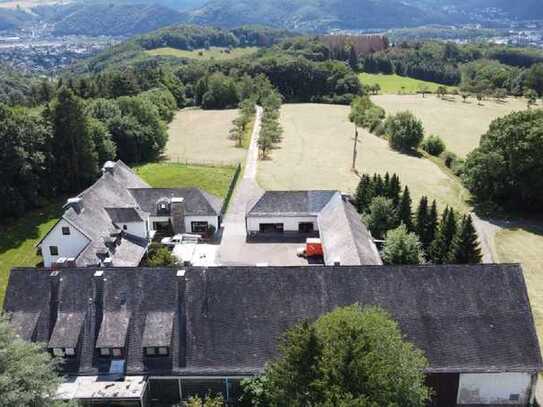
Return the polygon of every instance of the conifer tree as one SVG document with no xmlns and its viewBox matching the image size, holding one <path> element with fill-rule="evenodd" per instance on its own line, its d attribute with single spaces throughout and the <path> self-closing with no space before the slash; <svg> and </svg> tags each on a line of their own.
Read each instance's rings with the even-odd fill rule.
<svg viewBox="0 0 543 407">
<path fill-rule="evenodd" d="M 412 203 L 409 190 L 407 186 L 406 186 L 402 195 L 400 202 L 398 206 L 398 214 L 399 222 L 404 224 L 408 232 L 413 232 L 412 211 L 411 207 Z"/>
<path fill-rule="evenodd" d="M 83 101 L 70 90 L 64 87 L 59 92 L 57 99 L 45 114 L 52 124 L 53 133 L 52 144 L 53 150 L 56 154 L 54 165 L 54 171 L 57 180 L 56 184 L 61 192 L 70 192 L 79 191 L 94 179 L 98 172 L 98 156 L 94 142 L 89 133 L 89 117 L 85 114 Z"/>
<path fill-rule="evenodd" d="M 435 239 L 437 234 L 438 224 L 439 220 L 436 200 L 433 200 L 431 207 L 429 211 L 425 230 L 423 240 L 423 247 L 427 250 L 429 249 L 432 243 Z"/>
<path fill-rule="evenodd" d="M 375 196 L 384 196 L 384 185 L 383 180 L 380 174 L 375 174 L 373 178 L 373 185 Z"/>
<path fill-rule="evenodd" d="M 456 236 L 453 246 L 453 250 L 449 261 L 454 264 L 477 264 L 482 262 L 482 255 L 478 240 L 478 238 L 471 216 L 468 215 L 463 217 L 461 227 Z"/>
<path fill-rule="evenodd" d="M 383 179 L 383 193 L 385 197 L 392 199 L 391 193 L 390 176 L 388 172 L 387 171 Z"/>
<path fill-rule="evenodd" d="M 374 193 L 371 179 L 368 174 L 363 174 L 357 187 L 355 198 L 356 208 L 359 213 L 363 213 L 367 211 L 371 202 L 374 197 Z"/>
<path fill-rule="evenodd" d="M 399 178 L 397 174 L 393 174 L 390 181 L 390 187 L 389 198 L 392 199 L 393 203 L 398 206 L 400 200 L 401 190 L 402 190 L 401 185 Z"/>
<path fill-rule="evenodd" d="M 428 200 L 427 196 L 422 196 L 419 202 L 415 216 L 415 220 L 414 231 L 419 238 L 424 249 L 426 250 L 428 247 L 424 239 L 426 235 L 427 226 L 429 217 Z"/>
<path fill-rule="evenodd" d="M 456 215 L 453 209 L 446 208 L 443 213 L 436 239 L 433 241 L 430 251 L 430 259 L 436 264 L 443 264 L 449 261 L 453 242 L 457 232 L 457 224 Z"/>
</svg>

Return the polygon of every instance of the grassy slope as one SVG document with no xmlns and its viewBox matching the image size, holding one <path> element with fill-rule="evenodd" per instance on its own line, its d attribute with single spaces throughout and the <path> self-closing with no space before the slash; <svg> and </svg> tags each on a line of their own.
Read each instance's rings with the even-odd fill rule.
<svg viewBox="0 0 543 407">
<path fill-rule="evenodd" d="M 167 47 L 163 48 L 159 48 L 151 50 L 147 50 L 146 53 L 151 56 L 172 56 L 182 58 L 188 58 L 198 60 L 209 60 L 213 59 L 218 60 L 226 60 L 233 59 L 249 55 L 255 53 L 259 49 L 255 47 L 239 48 L 234 48 L 229 53 L 225 52 L 227 48 L 215 47 L 211 47 L 208 49 L 199 49 L 190 51 L 188 50 L 183 50 Z"/>
<path fill-rule="evenodd" d="M 365 85 L 379 84 L 381 88 L 382 93 L 387 94 L 412 93 L 417 93 L 420 89 L 420 85 L 426 85 L 431 92 L 435 92 L 440 85 L 441 84 L 395 75 L 372 74 L 366 73 L 360 73 L 359 76 L 360 81 Z M 446 87 L 451 90 L 456 87 Z"/>
<path fill-rule="evenodd" d="M 374 102 L 385 109 L 388 114 L 408 110 L 423 121 L 427 134 L 437 134 L 446 142 L 447 149 L 463 157 L 479 145 L 480 136 L 486 132 L 491 122 L 495 119 L 506 115 L 514 111 L 525 110 L 527 105 L 524 99 L 509 98 L 504 102 L 497 102 L 493 100 L 485 100 L 480 106 L 473 98 L 465 104 L 460 98 L 449 97 L 443 100 L 434 95 L 423 97 L 419 95 L 381 95 L 371 97 Z"/>
<path fill-rule="evenodd" d="M 358 182 L 358 177 L 351 170 L 354 131 L 353 126 L 348 120 L 349 107 L 343 106 L 300 104 L 296 105 L 284 105 L 281 114 L 281 124 L 285 131 L 280 147 L 272 153 L 272 160 L 259 163 L 258 182 L 266 189 L 339 189 L 345 192 L 353 192 Z M 409 186 L 414 200 L 419 199 L 423 194 L 439 201 L 442 205 L 446 204 L 462 210 L 466 209 L 465 199 L 468 195 L 458 182 L 442 172 L 434 163 L 426 159 L 399 153 L 390 149 L 387 142 L 360 129 L 361 138 L 358 148 L 357 170 L 361 173 L 374 173 L 397 172 L 403 183 Z"/>
<path fill-rule="evenodd" d="M 0 304 L 3 303 L 4 295 L 10 268 L 17 266 L 35 266 L 42 260 L 37 256 L 35 247 L 36 243 L 44 237 L 51 227 L 55 224 L 62 212 L 62 201 L 59 200 L 47 206 L 42 209 L 31 211 L 15 223 L 5 226 L 0 225 Z"/>
<path fill-rule="evenodd" d="M 153 164 L 147 164 L 136 168 L 136 173 L 147 182 L 154 187 L 170 188 L 179 187 L 197 187 L 220 197 L 225 196 L 235 171 L 235 167 L 215 167 L 195 165 L 186 165 L 171 163 L 155 163 Z"/>
<path fill-rule="evenodd" d="M 178 112 L 175 118 L 169 126 L 169 139 L 166 149 L 166 156 L 168 160 L 176 162 L 195 162 L 219 164 L 237 164 L 245 158 L 246 150 L 235 147 L 235 142 L 228 138 L 228 133 L 232 126 L 232 122 L 238 115 L 238 110 L 213 110 L 185 109 Z"/>
</svg>

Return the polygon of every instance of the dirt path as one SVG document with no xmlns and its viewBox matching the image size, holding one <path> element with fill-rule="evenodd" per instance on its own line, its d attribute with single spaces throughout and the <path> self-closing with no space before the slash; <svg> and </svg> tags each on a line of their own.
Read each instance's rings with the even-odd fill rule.
<svg viewBox="0 0 543 407">
<path fill-rule="evenodd" d="M 494 240 L 496 233 L 502 228 L 496 224 L 480 218 L 474 213 L 471 214 L 475 228 L 479 237 L 480 245 L 483 255 L 483 263 L 495 263 L 499 260 L 495 258 L 493 249 L 494 245 Z"/>
</svg>

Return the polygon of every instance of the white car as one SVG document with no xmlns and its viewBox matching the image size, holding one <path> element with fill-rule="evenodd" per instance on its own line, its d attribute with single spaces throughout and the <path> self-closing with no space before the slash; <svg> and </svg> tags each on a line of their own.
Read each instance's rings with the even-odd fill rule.
<svg viewBox="0 0 543 407">
<path fill-rule="evenodd" d="M 193 243 L 198 243 L 201 239 L 201 235 L 185 234 L 178 234 L 172 237 L 166 237 L 161 240 L 161 244 L 171 247 L 175 247 L 177 245 L 190 243 L 195 244 Z"/>
</svg>

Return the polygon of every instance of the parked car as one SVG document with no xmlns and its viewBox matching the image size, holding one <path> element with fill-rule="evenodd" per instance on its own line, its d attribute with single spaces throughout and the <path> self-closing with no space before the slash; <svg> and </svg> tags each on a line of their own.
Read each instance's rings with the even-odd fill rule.
<svg viewBox="0 0 543 407">
<path fill-rule="evenodd" d="M 203 238 L 199 235 L 191 234 L 178 234 L 172 237 L 166 237 L 161 240 L 161 244 L 169 247 L 173 247 L 180 244 L 185 244 L 189 243 L 196 244 Z"/>
</svg>

